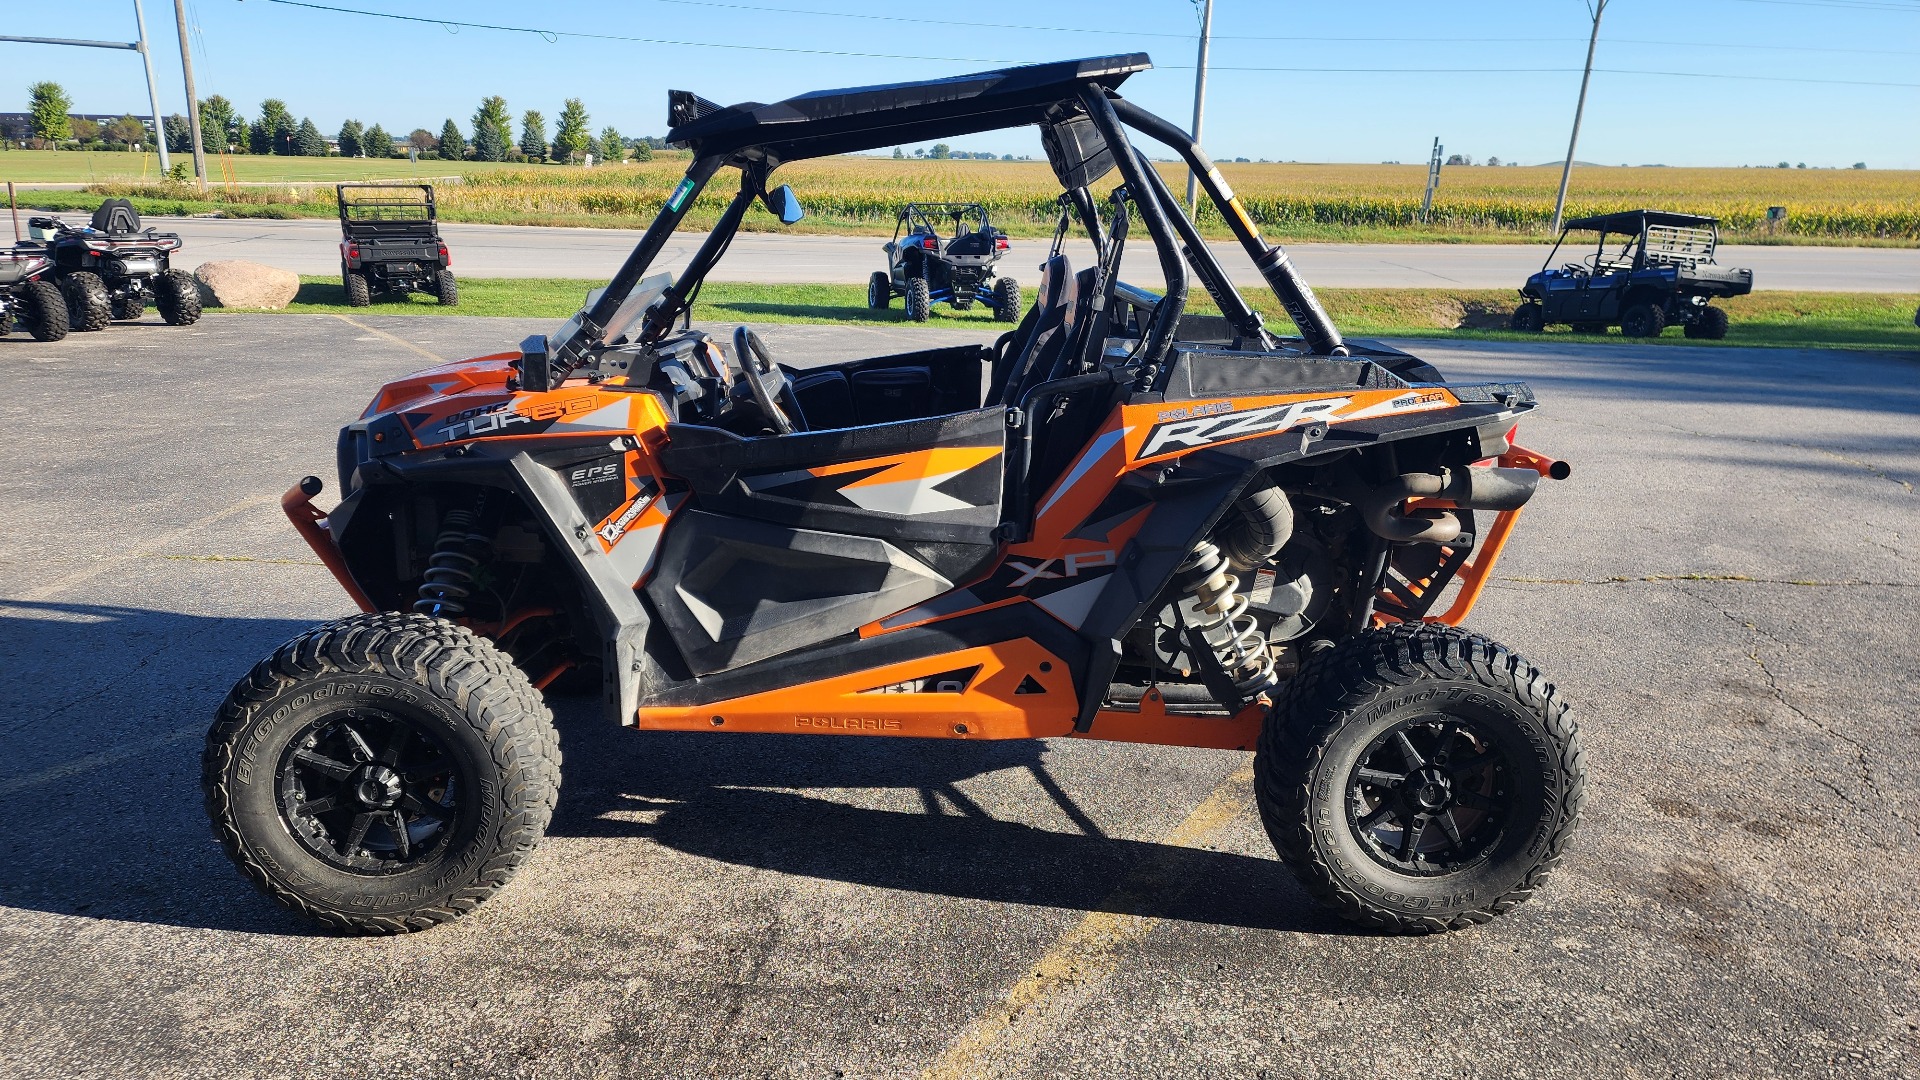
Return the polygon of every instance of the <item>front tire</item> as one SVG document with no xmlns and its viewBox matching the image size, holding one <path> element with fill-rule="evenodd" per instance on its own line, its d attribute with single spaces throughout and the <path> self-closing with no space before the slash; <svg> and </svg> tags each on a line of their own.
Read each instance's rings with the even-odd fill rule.
<svg viewBox="0 0 1920 1080">
<path fill-rule="evenodd" d="M 202 307 L 197 280 L 185 271 L 170 269 L 159 276 L 154 283 L 156 306 L 167 325 L 182 326 L 194 324 L 202 316 Z"/>
<path fill-rule="evenodd" d="M 1279 854 L 1315 898 L 1344 917 L 1393 933 L 1430 933 L 1484 923 L 1529 898 L 1559 861 L 1578 822 L 1583 798 L 1584 762 L 1576 728 L 1554 686 L 1524 659 L 1486 638 L 1441 625 L 1401 624 L 1355 636 L 1314 658 L 1287 684 L 1262 733 L 1255 762 L 1256 794 L 1263 823 Z"/>
<path fill-rule="evenodd" d="M 78 332 L 94 332 L 105 328 L 111 320 L 111 307 L 108 293 L 102 279 L 92 271 L 77 271 L 66 276 L 63 283 L 70 330 Z"/>
<path fill-rule="evenodd" d="M 925 323 L 929 321 L 931 313 L 930 289 L 925 278 L 910 278 L 907 284 L 904 304 L 907 315 L 912 322 Z"/>
<path fill-rule="evenodd" d="M 449 269 L 442 269 L 437 274 L 435 291 L 438 302 L 441 306 L 457 306 L 459 302 L 459 294 L 457 281 L 453 272 Z"/>
<path fill-rule="evenodd" d="M 1512 330 L 1525 333 L 1538 333 L 1544 329 L 1544 308 L 1539 302 L 1528 302 L 1520 305 L 1515 309 L 1510 319 L 1510 326 Z"/>
<path fill-rule="evenodd" d="M 363 273 L 347 272 L 342 276 L 348 305 L 352 307 L 368 307 L 371 302 L 371 293 L 367 278 Z"/>
<path fill-rule="evenodd" d="M 877 271 L 870 276 L 867 301 L 870 309 L 881 310 L 890 306 L 892 295 L 891 279 L 889 273 Z"/>
<path fill-rule="evenodd" d="M 288 642 L 235 685 L 215 718 L 203 752 L 203 791 L 215 836 L 245 875 L 276 902 L 332 931 L 390 935 L 430 927 L 468 912 L 504 885 L 537 845 L 553 811 L 560 781 L 557 737 L 539 693 L 505 653 L 463 628 L 418 614 L 373 613 L 326 623 Z"/>
<path fill-rule="evenodd" d="M 28 283 L 24 295 L 25 302 L 23 310 L 25 324 L 35 341 L 46 342 L 58 341 L 66 337 L 70 328 L 68 306 L 58 287 L 46 280 L 35 280 Z"/>
</svg>

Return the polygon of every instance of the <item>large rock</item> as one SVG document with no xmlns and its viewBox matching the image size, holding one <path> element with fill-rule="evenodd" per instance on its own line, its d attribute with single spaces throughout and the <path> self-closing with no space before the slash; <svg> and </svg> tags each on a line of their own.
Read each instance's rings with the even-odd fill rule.
<svg viewBox="0 0 1920 1080">
<path fill-rule="evenodd" d="M 217 260 L 201 264 L 193 273 L 201 288 L 203 303 L 228 308 L 283 309 L 294 299 L 300 284 L 298 274 L 246 260 Z"/>
</svg>

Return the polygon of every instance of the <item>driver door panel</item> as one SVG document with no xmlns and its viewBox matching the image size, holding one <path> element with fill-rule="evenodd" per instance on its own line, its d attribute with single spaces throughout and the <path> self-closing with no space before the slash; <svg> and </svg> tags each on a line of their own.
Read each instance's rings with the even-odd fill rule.
<svg viewBox="0 0 1920 1080">
<path fill-rule="evenodd" d="M 657 571 L 645 589 L 691 668 L 699 675 L 725 670 L 853 631 L 859 626 L 940 594 L 984 570 L 997 552 L 1005 463 L 1005 409 L 989 408 L 945 416 L 774 437 L 743 438 L 717 428 L 671 424 L 661 464 L 690 485 L 693 503 L 668 528 Z"/>
</svg>

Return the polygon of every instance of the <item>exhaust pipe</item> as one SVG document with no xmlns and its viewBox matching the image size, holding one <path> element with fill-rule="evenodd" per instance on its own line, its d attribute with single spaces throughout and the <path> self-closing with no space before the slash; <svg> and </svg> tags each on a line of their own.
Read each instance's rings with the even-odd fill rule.
<svg viewBox="0 0 1920 1080">
<path fill-rule="evenodd" d="M 1431 473 L 1406 473 L 1383 485 L 1355 495 L 1348 500 L 1360 509 L 1371 530 L 1389 541 L 1450 543 L 1463 533 L 1458 515 L 1446 510 L 1403 510 L 1402 505 L 1408 498 L 1438 498 L 1452 501 L 1458 508 L 1503 511 L 1519 509 L 1532 497 L 1541 476 L 1533 469 L 1497 467 L 1483 468 L 1466 467 Z"/>
</svg>

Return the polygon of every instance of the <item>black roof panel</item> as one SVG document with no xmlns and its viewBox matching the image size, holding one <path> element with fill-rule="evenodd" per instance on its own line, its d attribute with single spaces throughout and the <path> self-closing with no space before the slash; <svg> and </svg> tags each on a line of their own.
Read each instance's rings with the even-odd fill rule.
<svg viewBox="0 0 1920 1080">
<path fill-rule="evenodd" d="M 1718 220 L 1711 217 L 1648 209 L 1641 209 L 1568 220 L 1563 224 L 1566 230 L 1592 230 L 1610 232 L 1640 232 L 1643 224 L 1688 227 L 1712 225 Z"/>
<path fill-rule="evenodd" d="M 1053 105 L 1074 100 L 1089 81 L 1113 89 L 1135 72 L 1151 69 L 1151 60 L 1144 52 L 1037 64 L 924 81 L 811 92 L 768 105 L 752 101 L 722 108 L 684 91 L 670 91 L 669 144 L 692 149 L 697 157 L 759 149 L 777 161 L 789 161 L 1039 123 Z"/>
</svg>

